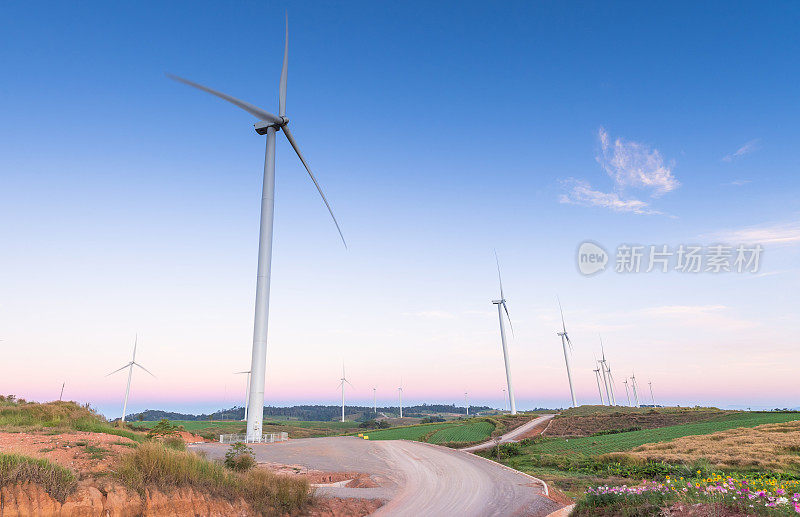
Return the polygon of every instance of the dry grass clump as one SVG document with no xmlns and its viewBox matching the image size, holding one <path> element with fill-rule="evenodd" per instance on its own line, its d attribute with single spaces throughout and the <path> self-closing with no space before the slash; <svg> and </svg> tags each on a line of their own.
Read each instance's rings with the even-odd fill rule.
<svg viewBox="0 0 800 517">
<path fill-rule="evenodd" d="M 790 472 L 800 472 L 800 420 L 783 423 L 762 425 L 751 428 L 737 428 L 706 435 L 689 436 L 665 442 L 643 445 L 627 453 L 618 453 L 619 456 L 628 456 L 648 461 L 660 461 L 672 463 L 693 463 L 703 459 L 714 466 L 731 469 L 769 469 Z"/>
<path fill-rule="evenodd" d="M 68 495 L 74 491 L 77 485 L 76 477 L 70 470 L 43 459 L 37 459 L 21 455 L 0 453 L 0 488 L 11 485 L 29 483 L 33 483 L 39 485 L 53 498 L 63 503 Z"/>
<path fill-rule="evenodd" d="M 157 442 L 146 442 L 122 457 L 117 470 L 117 476 L 125 485 L 142 494 L 146 487 L 156 487 L 161 490 L 167 490 L 171 488 L 191 488 L 231 500 L 244 499 L 258 512 L 268 515 L 299 510 L 309 502 L 311 495 L 308 480 L 277 475 L 267 471 L 256 469 L 240 474 L 227 469 L 219 463 L 212 462 L 196 454 L 169 449 Z"/>
</svg>

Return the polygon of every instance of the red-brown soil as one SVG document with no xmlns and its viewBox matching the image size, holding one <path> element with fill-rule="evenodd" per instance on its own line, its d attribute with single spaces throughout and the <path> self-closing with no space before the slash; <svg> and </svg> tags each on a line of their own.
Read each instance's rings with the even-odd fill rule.
<svg viewBox="0 0 800 517">
<path fill-rule="evenodd" d="M 51 435 L 27 433 L 0 433 L 0 452 L 11 452 L 37 458 L 45 458 L 62 466 L 67 467 L 80 474 L 107 472 L 112 464 L 122 452 L 129 451 L 131 446 L 135 446 L 135 442 L 127 438 L 101 433 L 77 432 Z"/>
</svg>

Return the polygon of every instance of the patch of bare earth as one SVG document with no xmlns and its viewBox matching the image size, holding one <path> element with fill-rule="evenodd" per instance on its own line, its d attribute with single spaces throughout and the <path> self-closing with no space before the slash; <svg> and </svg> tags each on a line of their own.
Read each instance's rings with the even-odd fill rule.
<svg viewBox="0 0 800 517">
<path fill-rule="evenodd" d="M 44 458 L 71 469 L 83 477 L 89 474 L 104 472 L 108 471 L 110 467 L 122 453 L 130 450 L 135 445 L 134 441 L 124 437 L 100 433 L 78 432 L 50 435 L 39 433 L 21 433 L 0 433 L 0 452 L 11 453 L 16 453 L 36 458 Z"/>
<path fill-rule="evenodd" d="M 664 412 L 655 410 L 648 412 L 623 412 L 603 413 L 577 416 L 567 415 L 561 415 L 554 418 L 547 429 L 543 434 L 547 436 L 570 436 L 581 437 L 590 436 L 599 432 L 617 430 L 622 431 L 634 429 L 652 429 L 695 422 L 710 420 L 720 417 L 725 412 L 717 411 L 700 411 L 692 410 Z"/>
</svg>

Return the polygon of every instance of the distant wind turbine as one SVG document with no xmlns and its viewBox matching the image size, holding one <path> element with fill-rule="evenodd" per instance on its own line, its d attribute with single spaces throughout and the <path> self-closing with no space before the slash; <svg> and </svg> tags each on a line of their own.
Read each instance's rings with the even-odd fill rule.
<svg viewBox="0 0 800 517">
<path fill-rule="evenodd" d="M 648 381 L 649 386 L 650 390 L 653 407 L 655 407 L 656 404 L 655 403 L 652 386 L 652 382 L 650 381 Z"/>
<path fill-rule="evenodd" d="M 562 307 L 559 299 L 557 297 L 562 323 L 562 332 L 556 332 L 561 338 L 565 361 L 569 385 L 572 403 L 572 407 L 577 407 L 577 405 L 571 373 L 571 368 L 567 344 L 572 351 L 573 346 L 566 330 L 564 320 Z"/>
<path fill-rule="evenodd" d="M 640 405 L 637 392 L 637 386 L 635 376 L 635 372 L 633 372 L 631 378 L 631 384 L 634 397 L 635 405 L 636 408 L 640 407 Z"/>
<path fill-rule="evenodd" d="M 468 394 L 465 390 L 464 395 L 464 396 L 466 411 L 466 416 L 469 416 L 469 407 L 468 398 Z"/>
<path fill-rule="evenodd" d="M 504 387 L 502 388 L 504 405 L 504 410 L 507 410 L 508 408 L 508 399 L 506 395 L 506 388 Z"/>
<path fill-rule="evenodd" d="M 600 338 L 601 350 L 601 356 L 600 365 L 602 374 L 603 382 L 606 394 L 606 400 L 608 405 L 612 405 L 611 403 L 612 397 L 610 393 L 609 387 L 609 383 L 607 369 L 607 364 L 604 352 L 604 348 L 601 336 Z"/>
<path fill-rule="evenodd" d="M 250 384 L 251 370 L 246 370 L 248 371 L 235 372 L 235 374 L 247 374 L 246 389 L 245 406 L 244 415 L 244 419 L 246 422 L 248 418 L 249 400 L 250 388 Z"/>
<path fill-rule="evenodd" d="M 66 381 L 62 382 L 62 385 L 60 393 L 59 400 L 60 402 L 62 399 L 64 390 L 65 382 Z"/>
<path fill-rule="evenodd" d="M 400 418 L 403 418 L 403 402 L 402 398 L 403 392 L 402 381 L 402 377 L 400 381 L 400 386 L 398 387 L 399 401 Z"/>
<path fill-rule="evenodd" d="M 376 387 L 373 387 L 373 399 L 374 413 L 377 414 L 376 395 Z"/>
<path fill-rule="evenodd" d="M 289 120 L 286 116 L 286 105 L 288 62 L 288 15 L 286 25 L 286 35 L 283 62 L 279 86 L 278 115 L 274 115 L 253 105 L 186 79 L 168 74 L 169 78 L 214 95 L 238 107 L 258 119 L 254 129 L 260 135 L 266 135 L 266 150 L 262 191 L 256 295 L 253 342 L 251 364 L 251 381 L 249 407 L 263 408 L 266 365 L 266 358 L 273 231 L 275 181 L 275 148 L 276 132 L 282 131 L 303 164 L 329 212 L 342 240 L 346 244 L 338 223 L 320 185 L 309 167 L 288 127 Z M 248 413 L 246 442 L 260 442 L 263 438 L 263 411 L 258 410 Z"/>
<path fill-rule="evenodd" d="M 345 422 L 345 383 L 353 387 L 351 383 L 346 379 L 344 363 L 343 362 L 342 369 L 342 377 L 340 380 L 341 393 L 342 401 L 342 411 L 341 422 Z"/>
<path fill-rule="evenodd" d="M 501 341 L 506 375 L 510 407 L 510 413 L 513 415 L 517 414 L 512 383 L 510 365 L 510 360 L 507 346 L 504 326 L 503 311 L 504 309 L 513 335 L 513 326 L 511 322 L 509 313 L 504 295 L 500 271 L 499 260 L 495 250 L 495 255 L 497 267 L 500 291 L 500 299 L 491 301 L 493 304 L 497 305 L 498 311 L 500 330 Z"/>
<path fill-rule="evenodd" d="M 135 338 L 132 361 L 131 361 L 122 367 L 108 374 L 107 377 L 127 368 L 129 369 L 126 389 L 121 420 L 124 424 L 131 383 L 133 367 L 136 366 L 140 368 L 155 378 L 155 377 L 151 372 L 135 361 L 136 352 L 138 344 L 138 333 Z"/>
<path fill-rule="evenodd" d="M 623 382 L 625 386 L 626 394 L 628 403 L 628 407 L 632 406 L 631 405 L 631 401 L 629 392 L 628 387 L 628 381 L 626 377 Z"/>
<path fill-rule="evenodd" d="M 595 356 L 595 362 L 597 366 L 597 368 L 593 370 L 595 374 L 598 390 L 600 397 L 601 401 L 601 405 L 605 405 L 605 401 L 604 401 L 600 383 L 600 365 L 598 361 L 597 361 Z"/>
<path fill-rule="evenodd" d="M 612 372 L 609 364 L 606 362 L 606 370 L 608 375 L 610 394 L 610 405 L 616 406 L 614 386 L 614 381 Z"/>
</svg>

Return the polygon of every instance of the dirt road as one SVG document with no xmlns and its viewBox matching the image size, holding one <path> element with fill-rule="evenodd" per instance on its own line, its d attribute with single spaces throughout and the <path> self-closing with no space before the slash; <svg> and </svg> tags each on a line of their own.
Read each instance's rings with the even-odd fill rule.
<svg viewBox="0 0 800 517">
<path fill-rule="evenodd" d="M 519 441 L 524 435 L 531 431 L 535 427 L 548 421 L 554 417 L 554 414 L 550 414 L 541 416 L 530 421 L 505 434 L 500 437 L 500 443 L 506 443 Z M 495 446 L 495 442 L 492 440 L 469 447 L 459 449 L 466 452 L 473 452 L 481 450 L 485 450 Z"/>
<path fill-rule="evenodd" d="M 370 474 L 379 488 L 349 488 L 341 486 L 326 486 L 318 489 L 319 494 L 342 497 L 377 498 L 387 501 L 375 515 L 422 516 L 544 516 L 563 506 L 543 496 L 542 484 L 531 477 L 488 460 L 465 452 L 418 442 L 396 440 L 388 441 L 372 441 L 351 437 L 332 437 L 292 440 L 280 443 L 252 445 L 258 461 L 298 465 L 330 472 L 360 472 Z M 210 458 L 222 458 L 228 445 L 207 443 L 192 446 L 193 450 L 203 450 Z"/>
</svg>

